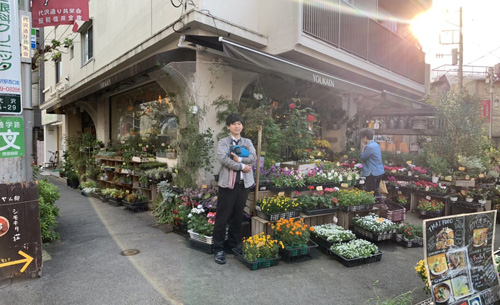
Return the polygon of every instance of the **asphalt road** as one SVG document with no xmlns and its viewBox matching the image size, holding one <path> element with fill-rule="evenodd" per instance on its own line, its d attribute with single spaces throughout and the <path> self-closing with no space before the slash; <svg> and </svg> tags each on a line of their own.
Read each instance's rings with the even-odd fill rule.
<svg viewBox="0 0 500 305">
<path fill-rule="evenodd" d="M 97 199 L 81 196 L 78 190 L 69 189 L 62 180 L 50 179 L 60 188 L 61 198 L 56 204 L 60 207 L 59 231 L 62 239 L 44 247 L 52 259 L 44 262 L 42 277 L 37 279 L 17 278 L 0 282 L 0 304 L 186 304 L 377 304 L 377 297 L 383 299 L 413 290 L 413 304 L 429 298 L 422 291 L 423 284 L 414 271 L 414 266 L 423 256 L 423 248 L 404 248 L 390 241 L 380 243 L 379 247 L 384 253 L 380 262 L 348 268 L 316 249 L 312 250 L 312 260 L 290 264 L 282 262 L 277 266 L 252 272 L 232 256 L 227 256 L 227 265 L 216 265 L 212 256 L 186 247 L 186 239 L 174 233 L 166 233 L 155 226 L 155 219 L 150 212 L 133 213 L 120 207 L 113 207 Z M 133 256 L 121 256 L 121 252 L 127 249 L 138 249 L 140 253 Z M 421 221 L 414 215 L 409 215 L 408 220 L 415 222 Z"/>
</svg>

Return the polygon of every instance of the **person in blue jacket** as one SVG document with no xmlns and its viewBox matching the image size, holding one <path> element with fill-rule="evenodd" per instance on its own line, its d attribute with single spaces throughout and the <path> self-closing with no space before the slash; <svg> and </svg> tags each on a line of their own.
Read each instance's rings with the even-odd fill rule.
<svg viewBox="0 0 500 305">
<path fill-rule="evenodd" d="M 365 128 L 360 131 L 360 135 L 362 142 L 362 146 L 360 158 L 363 165 L 361 175 L 366 177 L 365 186 L 365 190 L 369 192 L 373 190 L 375 197 L 379 198 L 380 196 L 379 187 L 382 176 L 384 173 L 384 169 L 382 161 L 381 150 L 379 145 L 373 140 L 374 134 L 374 129 Z"/>
</svg>

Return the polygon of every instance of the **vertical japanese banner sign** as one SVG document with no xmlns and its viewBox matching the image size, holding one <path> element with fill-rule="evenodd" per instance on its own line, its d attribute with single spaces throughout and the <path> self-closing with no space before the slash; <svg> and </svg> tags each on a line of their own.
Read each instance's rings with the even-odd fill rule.
<svg viewBox="0 0 500 305">
<path fill-rule="evenodd" d="M 500 299 L 500 284 L 494 257 L 493 246 L 493 239 L 495 232 L 497 211 L 490 211 L 457 215 L 431 219 L 424 221 L 424 251 L 430 290 L 435 304 L 461 305 L 482 305 L 491 304 Z"/>
<path fill-rule="evenodd" d="M 487 119 L 485 120 L 487 121 L 485 122 L 490 123 L 490 115 L 491 107 L 490 100 L 483 100 L 481 103 L 481 107 L 482 111 L 481 114 L 481 118 Z"/>
<path fill-rule="evenodd" d="M 76 21 L 89 21 L 89 0 L 32 0 L 32 19 L 33 27 L 37 28 L 38 27 L 55 26 L 63 24 L 72 24 Z"/>
<path fill-rule="evenodd" d="M 18 8 L 18 0 L 0 0 L 0 114 L 11 113 L 20 114 L 22 111 L 21 88 L 21 71 L 20 50 L 19 31 Z"/>
</svg>

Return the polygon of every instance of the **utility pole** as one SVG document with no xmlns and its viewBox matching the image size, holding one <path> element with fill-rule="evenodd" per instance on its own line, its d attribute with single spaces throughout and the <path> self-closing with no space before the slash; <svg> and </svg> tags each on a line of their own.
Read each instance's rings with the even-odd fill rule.
<svg viewBox="0 0 500 305">
<path fill-rule="evenodd" d="M 460 21 L 459 22 L 459 61 L 458 74 L 458 78 L 459 90 L 462 90 L 463 86 L 463 52 L 464 54 L 463 47 L 463 40 L 462 25 L 463 27 L 462 20 L 462 7 L 460 7 L 459 16 Z"/>
<path fill-rule="evenodd" d="M 25 154 L 23 160 L 25 181 L 31 181 L 33 177 L 33 171 L 32 167 L 33 159 L 33 137 L 34 115 L 34 111 L 32 105 L 32 81 L 31 58 L 28 60 L 23 60 L 21 64 L 22 85 L 23 97 L 23 115 L 24 125 L 25 147 Z M 31 15 L 30 0 L 23 0 L 23 9 L 22 13 L 29 16 L 30 24 L 29 30 L 31 34 Z"/>
<path fill-rule="evenodd" d="M 494 69 L 493 67 L 489 67 L 488 70 L 490 79 L 489 80 L 490 85 L 489 90 L 490 96 L 489 117 L 489 131 L 488 135 L 491 140 L 492 137 L 492 123 L 493 125 L 492 116 L 493 109 L 494 95 L 494 83 L 495 79 L 494 74 Z"/>
</svg>

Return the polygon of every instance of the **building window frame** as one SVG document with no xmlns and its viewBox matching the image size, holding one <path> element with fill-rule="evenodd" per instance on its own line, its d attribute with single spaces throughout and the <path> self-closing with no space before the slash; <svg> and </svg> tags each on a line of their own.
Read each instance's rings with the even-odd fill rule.
<svg viewBox="0 0 500 305">
<path fill-rule="evenodd" d="M 81 33 L 82 57 L 82 66 L 84 65 L 93 59 L 93 45 L 94 41 L 93 36 L 93 27 L 94 26 L 90 25 Z"/>
</svg>

